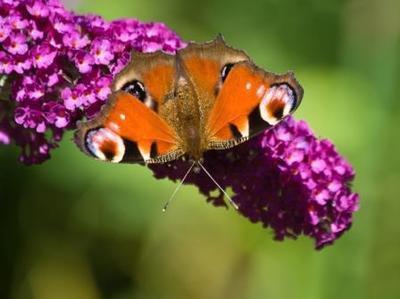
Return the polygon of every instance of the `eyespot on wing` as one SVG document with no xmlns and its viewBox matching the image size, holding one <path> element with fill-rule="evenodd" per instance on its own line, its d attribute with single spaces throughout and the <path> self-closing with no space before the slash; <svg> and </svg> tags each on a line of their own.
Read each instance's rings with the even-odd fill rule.
<svg viewBox="0 0 400 299">
<path fill-rule="evenodd" d="M 107 128 L 97 128 L 88 130 L 84 138 L 84 145 L 87 152 L 97 159 L 105 161 L 109 161 L 115 163 L 119 163 L 123 159 L 125 152 L 125 145 L 123 139 L 119 135 L 115 133 L 111 130 Z"/>
</svg>

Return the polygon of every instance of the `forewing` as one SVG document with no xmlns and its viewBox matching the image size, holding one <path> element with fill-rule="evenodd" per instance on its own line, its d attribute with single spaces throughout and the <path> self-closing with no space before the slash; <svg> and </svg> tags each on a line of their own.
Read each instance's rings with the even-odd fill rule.
<svg viewBox="0 0 400 299">
<path fill-rule="evenodd" d="M 300 103 L 303 95 L 303 90 L 291 72 L 281 75 L 279 75 L 267 72 L 255 66 L 252 62 L 247 61 L 237 63 L 232 66 L 218 93 L 215 103 L 208 117 L 206 133 L 209 141 L 208 149 L 221 149 L 230 147 L 246 140 L 250 137 L 276 124 L 289 114 L 294 112 Z"/>
<path fill-rule="evenodd" d="M 153 163 L 170 161 L 182 155 L 180 147 L 181 142 L 174 128 L 171 124 L 171 118 L 165 116 L 171 112 L 164 109 L 164 101 L 174 86 L 175 76 L 175 60 L 173 56 L 159 52 L 149 54 L 133 53 L 131 62 L 116 77 L 113 83 L 113 92 L 108 102 L 99 114 L 93 120 L 79 124 L 76 134 L 76 142 L 83 151 L 94 158 L 113 162 L 134 163 Z"/>
<path fill-rule="evenodd" d="M 237 63 L 241 61 L 249 61 L 249 58 L 245 52 L 240 50 L 235 49 L 226 45 L 221 35 L 220 35 L 214 40 L 203 44 L 191 43 L 185 48 L 179 51 L 179 56 L 182 60 L 187 71 L 187 74 L 196 88 L 200 101 L 207 100 L 213 105 L 221 85 L 221 72 L 224 66 Z"/>
<path fill-rule="evenodd" d="M 179 55 L 183 62 L 188 75 L 195 87 L 198 95 L 199 106 L 202 112 L 203 120 L 202 131 L 208 143 L 207 149 L 221 149 L 231 147 L 276 124 L 286 116 L 294 111 L 300 103 L 303 94 L 303 90 L 294 77 L 293 72 L 280 75 L 267 72 L 255 66 L 245 52 L 233 48 L 226 45 L 222 37 L 218 36 L 214 41 L 202 44 L 191 43 L 187 48 L 179 51 Z"/>
</svg>

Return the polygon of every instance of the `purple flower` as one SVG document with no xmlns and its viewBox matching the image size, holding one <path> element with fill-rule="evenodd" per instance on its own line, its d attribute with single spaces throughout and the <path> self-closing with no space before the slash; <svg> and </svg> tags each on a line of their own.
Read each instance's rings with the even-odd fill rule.
<svg viewBox="0 0 400 299">
<path fill-rule="evenodd" d="M 28 50 L 28 46 L 26 43 L 26 39 L 24 35 L 20 34 L 14 34 L 16 35 L 11 35 L 7 41 L 4 44 L 5 49 L 11 54 L 16 55 L 14 54 L 18 54 L 20 55 L 25 54 Z"/>
<path fill-rule="evenodd" d="M 130 59 L 130 54 L 126 52 L 124 54 L 123 52 L 119 58 L 118 58 L 114 64 L 110 66 L 110 70 L 112 75 L 116 75 L 117 74 L 126 66 Z"/>
<path fill-rule="evenodd" d="M 103 19 L 102 17 L 95 15 L 88 15 L 81 18 L 80 21 L 85 28 L 87 28 L 88 31 L 97 36 L 101 36 L 105 34 L 110 34 L 109 30 L 111 26 L 111 24 Z M 129 31 L 129 28 L 125 29 Z"/>
<path fill-rule="evenodd" d="M 34 1 L 32 5 L 28 4 L 26 6 L 27 10 L 31 15 L 35 17 L 39 17 L 43 18 L 48 16 L 49 15 L 49 11 L 46 5 L 40 1 Z"/>
<path fill-rule="evenodd" d="M 5 39 L 9 37 L 11 30 L 11 28 L 2 22 L 0 21 L 1 22 L 0 25 L 0 42 L 3 42 Z"/>
<path fill-rule="evenodd" d="M 83 37 L 80 33 L 76 32 L 69 32 L 71 33 L 66 33 L 63 38 L 63 41 L 64 45 L 70 48 L 75 49 L 81 49 L 88 45 L 89 43 L 89 39 L 87 35 L 83 35 Z"/>
<path fill-rule="evenodd" d="M 45 104 L 44 109 L 46 112 L 46 119 L 50 124 L 54 124 L 56 128 L 64 128 L 69 124 L 71 116 L 70 115 L 65 106 L 55 102 L 50 102 Z"/>
<path fill-rule="evenodd" d="M 92 70 L 92 65 L 94 64 L 95 60 L 92 55 L 84 52 L 85 51 L 81 51 L 77 53 L 73 59 L 80 73 L 84 74 Z"/>
<path fill-rule="evenodd" d="M 21 106 L 15 109 L 15 122 L 20 125 L 21 125 L 25 128 L 35 129 L 37 133 L 41 133 L 45 132 L 46 128 L 45 120 L 43 115 L 42 112 L 34 108 L 27 106 L 25 107 Z"/>
<path fill-rule="evenodd" d="M 29 24 L 28 21 L 22 18 L 19 12 L 15 12 L 14 14 L 10 14 L 7 19 L 9 26 L 10 24 L 10 29 L 19 30 L 26 28 L 28 25 Z"/>
<path fill-rule="evenodd" d="M 36 23 L 32 22 L 29 27 L 28 32 L 29 36 L 34 40 L 42 39 L 44 35 L 43 31 L 41 31 L 37 28 Z"/>
<path fill-rule="evenodd" d="M 38 69 L 42 68 L 46 68 L 52 64 L 54 60 L 57 55 L 57 51 L 51 47 L 52 46 L 46 44 L 42 44 L 33 49 L 32 53 L 32 57 L 33 63 Z"/>
<path fill-rule="evenodd" d="M 84 102 L 82 98 L 82 92 L 84 88 L 83 85 L 79 84 L 75 89 L 72 89 L 68 87 L 64 89 L 61 93 L 61 97 L 64 101 L 64 105 L 68 110 L 73 111 L 80 107 Z"/>
<path fill-rule="evenodd" d="M 31 60 L 30 60 L 25 57 L 20 57 L 15 60 L 13 69 L 16 73 L 21 74 L 23 74 L 26 70 L 30 69 L 32 64 Z"/>
<path fill-rule="evenodd" d="M 100 79 L 96 81 L 96 92 L 97 98 L 99 98 L 101 100 L 106 100 L 111 92 L 111 90 L 110 86 L 112 81 L 112 77 L 108 76 L 109 77 L 104 77 L 98 78 Z"/>
<path fill-rule="evenodd" d="M 10 74 L 14 69 L 14 65 L 11 61 L 11 57 L 6 53 L 0 50 L 0 73 L 3 74 Z"/>
<path fill-rule="evenodd" d="M 94 58 L 94 62 L 97 64 L 101 64 L 108 65 L 113 58 L 114 58 L 114 54 L 111 51 L 111 43 L 107 40 L 103 39 L 105 40 L 96 40 L 92 43 L 92 47 L 91 54 L 92 54 Z"/>
<path fill-rule="evenodd" d="M 51 87 L 60 82 L 61 78 L 60 72 L 56 72 L 58 73 L 53 73 L 48 75 L 47 78 L 48 79 L 46 83 L 48 87 Z"/>
<path fill-rule="evenodd" d="M 74 25 L 70 22 L 69 22 L 58 16 L 56 16 L 53 20 L 52 26 L 55 31 L 62 34 L 68 33 L 72 33 L 74 28 Z"/>
<path fill-rule="evenodd" d="M 171 54 L 187 45 L 175 33 L 161 23 L 143 23 L 137 20 L 125 19 L 108 22 L 99 16 L 89 15 L 80 16 L 66 10 L 58 0 L 1 0 L 0 5 L 0 114 L 0 144 L 15 144 L 21 148 L 20 161 L 28 165 L 40 163 L 50 158 L 51 151 L 57 147 L 65 131 L 76 129 L 76 122 L 85 118 L 90 119 L 96 114 L 108 98 L 113 77 L 129 62 L 131 50 L 150 52 L 161 50 Z M 295 238 L 302 234 L 314 238 L 318 249 L 331 243 L 350 227 L 353 213 L 358 207 L 358 195 L 351 192 L 349 185 L 355 175 L 353 169 L 338 153 L 329 141 L 317 139 L 304 122 L 288 118 L 285 122 L 242 144 L 226 151 L 210 151 L 205 154 L 204 164 L 223 188 L 231 188 L 240 213 L 254 222 L 258 222 L 274 231 L 276 239 L 281 240 L 287 237 Z M 222 193 L 213 197 L 216 185 L 200 171 L 191 173 L 185 183 L 195 184 L 211 203 L 217 206 L 225 206 Z M 157 178 L 181 179 L 189 166 L 186 161 L 178 160 L 168 164 L 150 166 Z"/>
<path fill-rule="evenodd" d="M 86 107 L 92 104 L 97 102 L 98 100 L 96 97 L 96 91 L 91 85 L 87 86 L 83 84 L 78 84 L 76 87 L 76 91 L 81 95 L 82 105 L 82 106 Z"/>
</svg>

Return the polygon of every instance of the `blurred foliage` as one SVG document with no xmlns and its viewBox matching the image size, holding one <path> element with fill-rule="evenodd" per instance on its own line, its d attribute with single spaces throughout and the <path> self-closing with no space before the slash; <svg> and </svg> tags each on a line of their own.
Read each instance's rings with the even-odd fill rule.
<svg viewBox="0 0 400 299">
<path fill-rule="evenodd" d="M 305 98 L 296 116 L 308 121 L 318 135 L 331 139 L 354 166 L 357 172 L 354 188 L 361 194 L 361 210 L 356 214 L 353 228 L 332 246 L 320 252 L 315 251 L 310 240 L 303 238 L 297 241 L 274 242 L 269 231 L 250 223 L 230 210 L 209 206 L 193 187 L 184 187 L 166 214 L 160 209 L 175 185 L 171 182 L 154 180 L 147 168 L 129 165 L 111 165 L 90 160 L 79 152 L 68 136 L 49 162 L 39 166 L 27 167 L 17 164 L 17 150 L 9 147 L 0 147 L 0 298 L 27 299 L 58 299 L 209 298 L 308 298 L 400 298 L 398 283 L 400 276 L 400 225 L 399 221 L 400 141 L 398 137 L 400 104 L 400 2 L 395 0 L 327 0 L 212 1 L 160 0 L 102 0 L 98 1 L 69 1 L 79 13 L 95 13 L 110 19 L 125 17 L 161 21 L 177 31 L 185 40 L 208 41 L 220 32 L 235 47 L 245 49 L 258 65 L 277 72 L 294 69 L 305 90 Z"/>
</svg>

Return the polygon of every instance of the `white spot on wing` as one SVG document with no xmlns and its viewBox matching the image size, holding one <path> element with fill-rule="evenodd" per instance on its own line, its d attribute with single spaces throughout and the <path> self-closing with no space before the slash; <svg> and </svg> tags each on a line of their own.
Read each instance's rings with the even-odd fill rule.
<svg viewBox="0 0 400 299">
<path fill-rule="evenodd" d="M 151 109 L 153 109 L 153 108 L 155 105 L 154 101 L 149 97 L 147 97 L 144 102 L 144 103 L 146 106 L 147 107 Z"/>
<path fill-rule="evenodd" d="M 260 98 L 264 95 L 265 91 L 265 87 L 266 86 L 262 85 L 257 89 L 256 94 L 256 96 Z"/>
<path fill-rule="evenodd" d="M 120 118 L 122 121 L 126 120 L 126 115 L 122 113 L 120 114 Z"/>
<path fill-rule="evenodd" d="M 277 92 L 277 88 L 278 87 L 274 86 L 268 89 L 265 93 L 259 105 L 259 109 L 261 118 L 265 121 L 271 125 L 275 125 L 280 120 L 277 120 L 274 116 L 270 115 L 269 111 L 268 110 L 268 106 L 272 99 L 275 98 L 276 90 Z"/>
<path fill-rule="evenodd" d="M 114 122 L 110 122 L 109 125 L 111 130 L 116 131 L 116 132 L 119 131 L 120 127 L 118 124 Z"/>
<path fill-rule="evenodd" d="M 291 110 L 294 99 L 288 94 L 285 94 L 283 98 L 283 99 L 285 102 L 286 103 L 284 108 L 283 115 L 285 116 L 289 114 L 290 114 L 290 110 Z"/>
<path fill-rule="evenodd" d="M 146 161 L 150 159 L 150 149 L 148 147 L 144 147 L 143 145 L 141 146 L 139 142 L 138 147 L 139 151 L 144 161 Z"/>
<path fill-rule="evenodd" d="M 249 137 L 249 121 L 247 118 L 244 124 L 243 124 L 241 128 L 239 128 L 240 132 L 241 133 L 243 137 Z"/>
<path fill-rule="evenodd" d="M 249 82 L 247 82 L 246 85 L 246 90 L 250 90 L 252 86 L 253 85 Z"/>
</svg>

